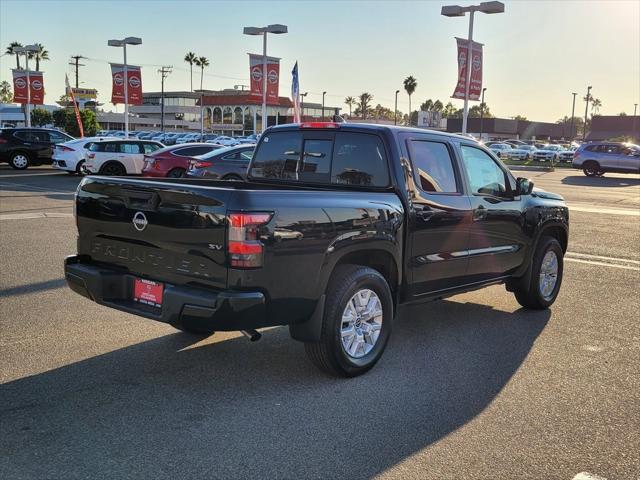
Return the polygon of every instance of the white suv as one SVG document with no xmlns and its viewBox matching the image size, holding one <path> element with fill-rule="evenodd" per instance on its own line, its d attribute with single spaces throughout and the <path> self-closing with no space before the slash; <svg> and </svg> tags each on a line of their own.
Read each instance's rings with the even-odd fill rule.
<svg viewBox="0 0 640 480">
<path fill-rule="evenodd" d="M 88 149 L 85 156 L 86 160 L 82 170 L 88 173 L 97 173 L 103 175 L 114 175 L 119 176 L 129 174 L 141 174 L 144 163 L 144 156 L 152 153 L 165 146 L 157 141 L 136 140 L 132 139 L 127 140 L 122 139 L 120 140 L 106 140 L 98 142 L 94 142 Z"/>
</svg>

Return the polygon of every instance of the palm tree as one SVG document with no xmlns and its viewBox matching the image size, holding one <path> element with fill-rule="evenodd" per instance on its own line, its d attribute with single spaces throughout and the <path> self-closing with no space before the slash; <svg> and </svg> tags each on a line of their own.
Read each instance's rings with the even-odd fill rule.
<svg viewBox="0 0 640 480">
<path fill-rule="evenodd" d="M 440 100 L 436 100 L 433 104 L 432 109 L 434 110 L 432 111 L 440 112 L 443 110 L 444 106 L 442 102 Z"/>
<path fill-rule="evenodd" d="M 201 68 L 201 81 L 200 90 L 204 89 L 203 88 L 203 76 L 204 68 L 210 65 L 209 61 L 206 57 L 202 56 L 195 59 L 194 63 Z"/>
<path fill-rule="evenodd" d="M 409 124 L 411 124 L 411 116 L 412 112 L 411 105 L 411 95 L 415 92 L 417 85 L 417 80 L 413 76 L 409 76 L 403 81 L 405 91 L 406 91 L 409 97 Z"/>
<path fill-rule="evenodd" d="M 5 53 L 11 55 L 15 55 L 16 59 L 16 65 L 17 69 L 21 69 L 20 61 L 18 53 L 13 50 L 16 48 L 24 46 L 21 43 L 17 42 L 11 42 L 7 48 Z"/>
<path fill-rule="evenodd" d="M 184 57 L 184 61 L 188 63 L 190 66 L 190 79 L 191 91 L 193 91 L 193 65 L 197 59 L 196 54 L 192 52 L 188 52 Z"/>
<path fill-rule="evenodd" d="M 4 81 L 0 82 L 0 103 L 11 103 L 13 97 L 11 89 L 11 85 L 7 81 Z"/>
<path fill-rule="evenodd" d="M 600 99 L 595 98 L 593 99 L 592 100 L 591 106 L 592 110 L 592 117 L 594 113 L 597 115 L 599 114 L 600 108 L 602 105 L 602 103 Z"/>
<path fill-rule="evenodd" d="M 35 59 L 36 63 L 36 71 L 39 71 L 40 65 L 40 60 L 49 60 L 49 56 L 47 51 L 42 44 L 36 43 L 35 45 L 38 49 L 37 51 L 28 53 L 29 59 Z"/>
<path fill-rule="evenodd" d="M 351 96 L 349 96 L 345 98 L 344 103 L 349 106 L 349 117 L 353 116 L 352 115 L 352 106 L 356 104 L 357 103 L 355 98 Z"/>
<path fill-rule="evenodd" d="M 362 119 L 365 119 L 367 113 L 370 109 L 369 104 L 372 101 L 373 97 L 372 95 L 366 92 L 363 92 L 359 97 L 359 106 L 361 110 Z"/>
</svg>

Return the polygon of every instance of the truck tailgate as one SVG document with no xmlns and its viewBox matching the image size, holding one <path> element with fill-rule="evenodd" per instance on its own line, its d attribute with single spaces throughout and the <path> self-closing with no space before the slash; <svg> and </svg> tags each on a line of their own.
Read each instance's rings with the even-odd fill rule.
<svg viewBox="0 0 640 480">
<path fill-rule="evenodd" d="M 204 187 L 149 180 L 99 177 L 86 177 L 78 188 L 76 206 L 77 224 L 79 233 L 78 254 L 90 257 L 91 261 L 118 266 L 142 277 L 165 282 L 223 289 L 227 286 L 227 263 L 226 254 L 227 230 L 226 211 L 233 189 Z"/>
</svg>

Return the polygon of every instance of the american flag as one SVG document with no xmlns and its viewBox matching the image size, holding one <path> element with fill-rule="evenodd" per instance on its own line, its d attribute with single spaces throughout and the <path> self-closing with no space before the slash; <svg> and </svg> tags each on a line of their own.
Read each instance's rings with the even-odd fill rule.
<svg viewBox="0 0 640 480">
<path fill-rule="evenodd" d="M 294 107 L 294 123 L 301 123 L 300 97 L 298 67 L 297 60 L 292 71 L 292 77 L 291 96 Z"/>
</svg>

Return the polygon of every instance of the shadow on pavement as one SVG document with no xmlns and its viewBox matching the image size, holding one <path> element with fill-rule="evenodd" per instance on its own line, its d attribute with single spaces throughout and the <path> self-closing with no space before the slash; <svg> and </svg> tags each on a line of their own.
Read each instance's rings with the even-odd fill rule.
<svg viewBox="0 0 640 480">
<path fill-rule="evenodd" d="M 5 297 L 20 295 L 65 287 L 66 283 L 65 279 L 54 279 L 52 280 L 38 282 L 30 284 L 17 286 L 4 289 L 0 289 L 0 298 Z"/>
<path fill-rule="evenodd" d="M 404 308 L 396 324 L 392 340 L 381 362 L 367 375 L 353 379 L 334 379 L 316 371 L 305 358 L 303 346 L 290 340 L 286 327 L 267 330 L 262 341 L 254 345 L 243 338 L 197 343 L 199 338 L 177 332 L 0 386 L 0 421 L 2 425 L 0 471 L 4 478 L 34 477 L 189 478 L 369 478 L 391 467 L 469 422 L 489 405 L 520 366 L 549 319 L 550 313 L 519 310 L 511 314 L 478 304 L 443 301 L 428 305 Z"/>
<path fill-rule="evenodd" d="M 640 179 L 631 177 L 627 178 L 623 177 L 607 177 L 605 173 L 605 176 L 601 177 L 573 176 L 568 176 L 562 179 L 561 183 L 568 185 L 594 187 L 624 187 L 640 185 Z"/>
</svg>

